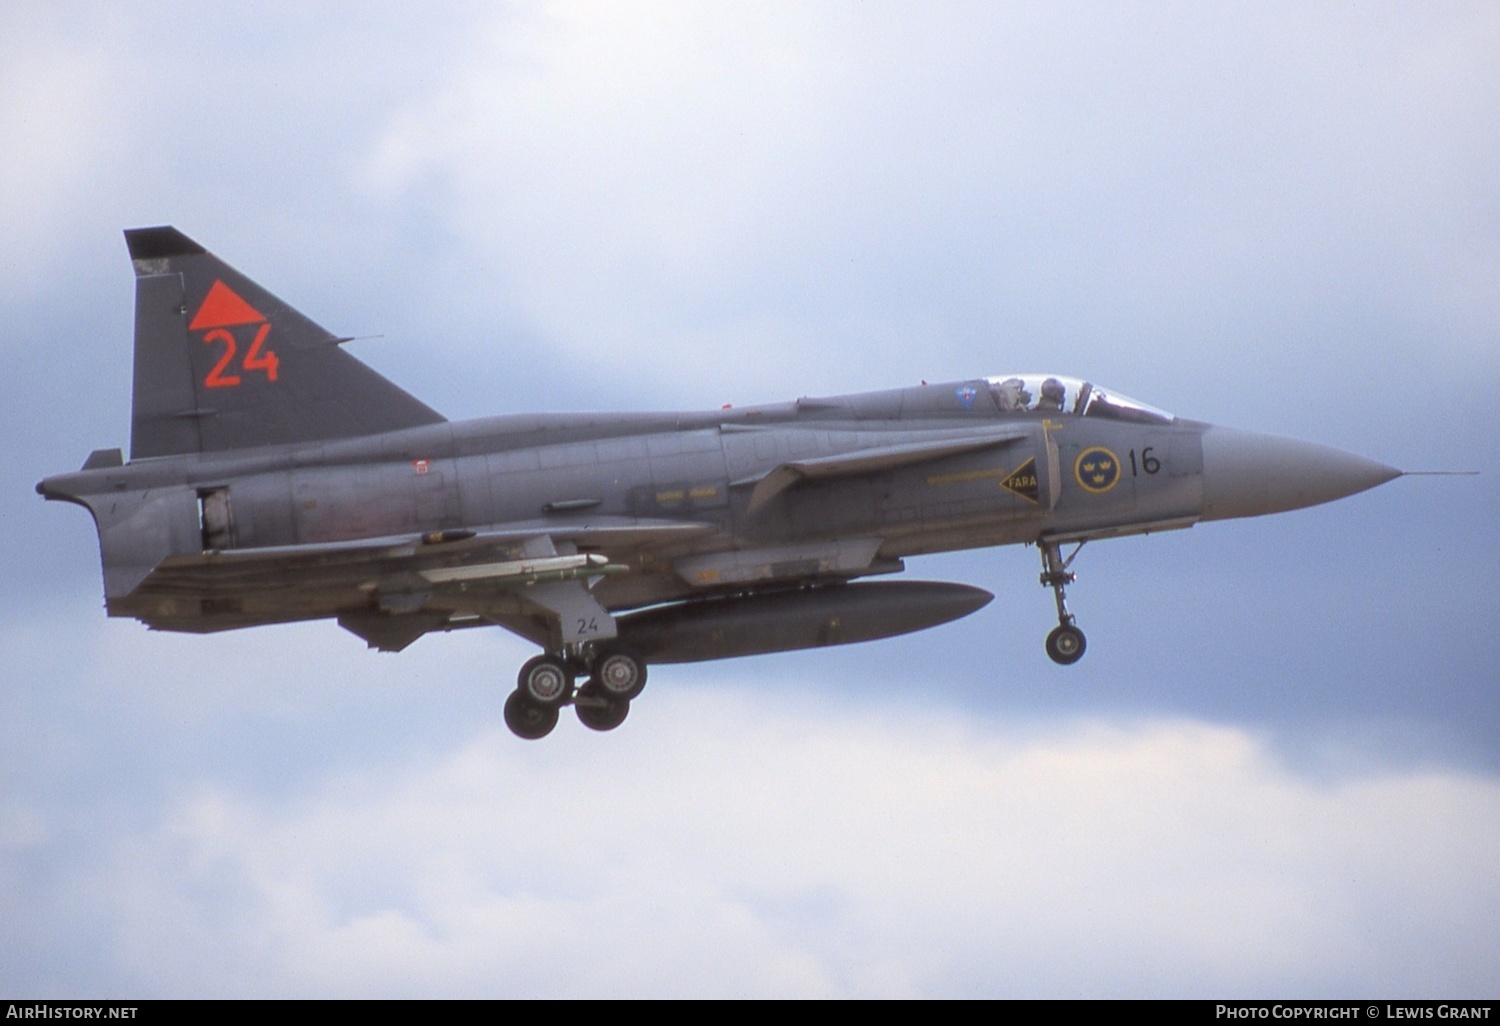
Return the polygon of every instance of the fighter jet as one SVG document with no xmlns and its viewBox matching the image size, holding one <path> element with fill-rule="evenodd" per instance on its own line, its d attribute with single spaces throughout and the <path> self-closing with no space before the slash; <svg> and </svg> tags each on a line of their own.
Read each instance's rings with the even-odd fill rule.
<svg viewBox="0 0 1500 1026">
<path fill-rule="evenodd" d="M 503 705 L 506 724 L 523 739 L 548 735 L 567 704 L 594 731 L 619 727 L 654 664 L 709 660 L 882 639 L 959 619 L 994 597 L 962 583 L 863 579 L 900 573 L 911 555 L 1022 543 L 1036 546 L 1058 616 L 1045 651 L 1064 666 L 1084 656 L 1085 638 L 1065 600 L 1073 561 L 1086 542 L 1291 510 L 1353 495 L 1399 476 L 1400 470 L 1332 448 L 1183 419 L 1075 376 L 1019 374 L 703 412 L 513 415 L 452 422 L 360 362 L 329 332 L 170 226 L 125 231 L 137 282 L 130 460 L 118 448 L 94 450 L 80 470 L 43 479 L 39 494 L 88 508 L 98 532 L 108 615 L 136 618 L 154 629 L 200 633 L 329 617 L 379 651 L 399 652 L 427 633 L 498 624 L 539 646 Z"/>
</svg>

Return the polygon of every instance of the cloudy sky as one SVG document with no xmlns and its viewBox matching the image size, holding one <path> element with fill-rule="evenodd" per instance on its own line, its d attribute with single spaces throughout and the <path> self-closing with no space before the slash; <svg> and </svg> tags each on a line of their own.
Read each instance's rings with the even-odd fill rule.
<svg viewBox="0 0 1500 1026">
<path fill-rule="evenodd" d="M 0 500 L 0 993 L 21 996 L 709 995 L 714 996 L 1493 996 L 1500 973 L 1500 618 L 1496 616 L 1500 334 L 1500 10 L 1493 3 L 993 4 L 800 3 L 359 5 L 11 2 L 0 8 L 0 412 L 7 483 Z M 1091 643 L 1078 667 L 1054 668 L 1041 649 L 1053 615 L 1030 549 L 984 551 L 913 561 L 910 574 L 987 586 L 997 601 L 959 624 L 863 647 L 658 670 L 622 729 L 597 736 L 568 719 L 542 744 L 514 740 L 499 712 L 527 646 L 497 630 L 423 639 L 400 656 L 375 655 L 330 623 L 181 638 L 103 617 L 95 538 L 86 513 L 38 499 L 34 482 L 128 439 L 132 284 L 121 228 L 172 223 L 340 334 L 371 336 L 355 352 L 451 418 L 515 411 L 704 408 L 1024 370 L 1079 374 L 1185 416 L 1333 444 L 1408 469 L 1479 469 L 1479 478 L 1407 478 L 1325 508 L 1088 547 L 1070 598 Z"/>
</svg>

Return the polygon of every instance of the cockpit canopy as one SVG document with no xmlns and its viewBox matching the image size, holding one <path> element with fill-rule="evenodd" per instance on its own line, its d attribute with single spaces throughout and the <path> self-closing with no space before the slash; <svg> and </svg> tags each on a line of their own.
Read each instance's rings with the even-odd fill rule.
<svg viewBox="0 0 1500 1026">
<path fill-rule="evenodd" d="M 989 377 L 985 379 L 997 407 L 1003 412 L 1010 411 L 1051 412 L 1142 423 L 1171 423 L 1175 418 L 1170 414 L 1146 404 L 1076 378 L 1062 376 L 1033 374 Z"/>
</svg>

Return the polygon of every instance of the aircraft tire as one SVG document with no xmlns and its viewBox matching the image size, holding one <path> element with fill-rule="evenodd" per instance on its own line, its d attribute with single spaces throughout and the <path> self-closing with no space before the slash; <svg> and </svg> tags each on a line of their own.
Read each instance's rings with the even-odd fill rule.
<svg viewBox="0 0 1500 1026">
<path fill-rule="evenodd" d="M 509 695 L 504 705 L 504 717 L 507 727 L 518 737 L 528 740 L 536 740 L 547 736 L 555 727 L 560 717 L 556 706 L 539 706 L 529 700 L 521 691 L 517 690 Z"/>
<path fill-rule="evenodd" d="M 629 701 L 609 697 L 591 683 L 580 690 L 575 700 L 575 711 L 580 722 L 589 729 L 600 732 L 607 732 L 620 726 L 627 717 L 630 707 Z"/>
<path fill-rule="evenodd" d="M 1060 665 L 1071 665 L 1081 659 L 1086 649 L 1086 640 L 1082 631 L 1072 625 L 1061 625 L 1048 634 L 1046 641 L 1046 650 L 1049 657 Z"/>
<path fill-rule="evenodd" d="M 604 695 L 616 700 L 629 701 L 639 696 L 646 684 L 647 672 L 646 664 L 634 655 L 618 649 L 607 649 L 600 653 L 593 665 L 591 681 Z"/>
<path fill-rule="evenodd" d="M 549 655 L 539 655 L 527 661 L 518 674 L 518 690 L 528 701 L 537 706 L 555 709 L 565 703 L 572 693 L 572 675 L 561 661 Z"/>
</svg>

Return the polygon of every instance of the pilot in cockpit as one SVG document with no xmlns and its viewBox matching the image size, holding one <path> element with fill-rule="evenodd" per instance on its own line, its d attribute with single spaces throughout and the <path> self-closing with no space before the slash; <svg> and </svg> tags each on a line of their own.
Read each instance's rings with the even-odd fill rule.
<svg viewBox="0 0 1500 1026">
<path fill-rule="evenodd" d="M 1031 394 L 1025 389 L 1023 380 L 1019 377 L 1012 377 L 993 385 L 993 393 L 998 407 L 1003 411 L 1023 411 L 1029 408 L 1032 398 Z"/>
<path fill-rule="evenodd" d="M 1036 405 L 1035 409 L 1040 412 L 1060 412 L 1064 409 L 1066 396 L 1066 389 L 1063 383 L 1054 377 L 1048 377 L 1041 386 L 1041 396 Z"/>
</svg>

